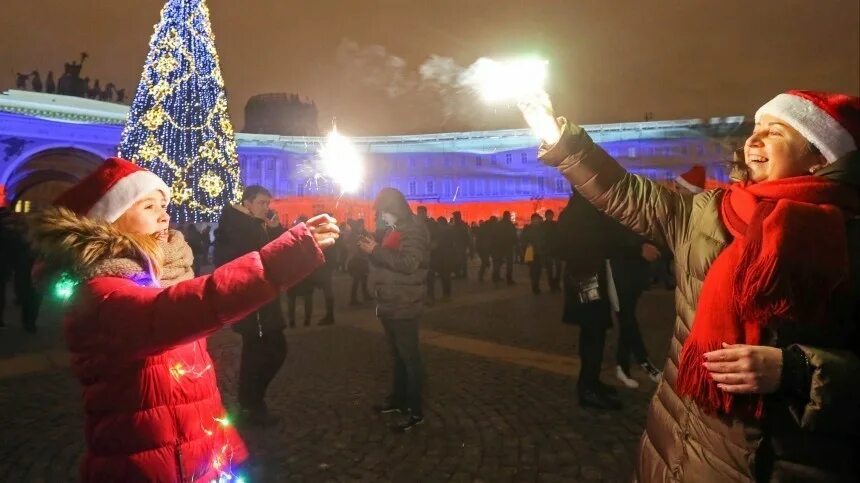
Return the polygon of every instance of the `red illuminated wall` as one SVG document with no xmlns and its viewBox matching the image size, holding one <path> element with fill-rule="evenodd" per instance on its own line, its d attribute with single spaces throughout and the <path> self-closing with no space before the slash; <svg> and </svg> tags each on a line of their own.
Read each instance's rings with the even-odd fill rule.
<svg viewBox="0 0 860 483">
<path fill-rule="evenodd" d="M 506 210 L 515 214 L 517 223 L 521 225 L 527 221 L 532 213 L 537 212 L 542 214 L 548 209 L 552 209 L 557 216 L 567 203 L 567 198 L 515 201 L 490 201 L 455 203 L 421 202 L 409 202 L 414 212 L 419 204 L 427 207 L 429 216 L 435 218 L 441 216 L 450 217 L 454 211 L 460 211 L 466 222 L 478 221 L 493 216 L 499 216 Z M 341 220 L 364 218 L 370 227 L 373 223 L 374 215 L 371 201 L 360 199 L 330 197 L 313 197 L 305 196 L 276 199 L 270 204 L 280 215 L 282 222 L 289 223 L 301 215 L 310 216 L 319 213 L 328 213 Z"/>
</svg>

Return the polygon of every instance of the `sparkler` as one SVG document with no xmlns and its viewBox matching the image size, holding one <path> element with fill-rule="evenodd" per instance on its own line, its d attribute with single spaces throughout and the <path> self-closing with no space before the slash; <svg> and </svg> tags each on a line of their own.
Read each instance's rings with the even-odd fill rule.
<svg viewBox="0 0 860 483">
<path fill-rule="evenodd" d="M 364 163 L 362 157 L 354 145 L 349 139 L 338 132 L 336 124 L 333 119 L 333 128 L 326 138 L 326 142 L 319 151 L 319 157 L 324 175 L 340 186 L 342 193 L 353 193 L 361 186 L 365 172 Z"/>
<path fill-rule="evenodd" d="M 548 61 L 537 58 L 523 58 L 504 61 L 481 58 L 463 75 L 462 83 L 471 87 L 488 103 L 516 103 L 522 112 L 528 124 L 536 136 L 548 144 L 555 144 L 560 137 L 560 130 L 552 113 L 551 103 L 545 89 L 545 85 L 548 73 Z"/>
<path fill-rule="evenodd" d="M 485 102 L 491 103 L 510 102 L 521 102 L 528 99 L 537 93 L 543 93 L 547 75 L 548 62 L 542 59 L 534 58 L 524 58 L 501 61 L 485 58 L 481 58 L 473 64 L 464 75 L 463 83 L 469 85 L 479 93 Z"/>
</svg>

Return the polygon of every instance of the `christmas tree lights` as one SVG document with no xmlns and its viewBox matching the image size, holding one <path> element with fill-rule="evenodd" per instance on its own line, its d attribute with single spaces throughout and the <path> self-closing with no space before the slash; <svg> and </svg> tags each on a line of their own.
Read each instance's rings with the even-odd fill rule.
<svg viewBox="0 0 860 483">
<path fill-rule="evenodd" d="M 228 115 L 224 84 L 205 0 L 168 0 L 161 12 L 161 21 L 156 26 L 150 42 L 150 49 L 119 148 L 119 155 L 152 171 L 163 179 L 172 189 L 169 212 L 175 223 L 204 222 L 217 222 L 223 206 L 240 201 L 242 188 L 233 128 Z"/>
</svg>

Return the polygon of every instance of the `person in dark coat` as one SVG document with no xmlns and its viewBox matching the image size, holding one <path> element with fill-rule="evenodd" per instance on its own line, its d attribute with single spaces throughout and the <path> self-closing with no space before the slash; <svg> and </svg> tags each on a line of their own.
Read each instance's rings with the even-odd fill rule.
<svg viewBox="0 0 860 483">
<path fill-rule="evenodd" d="M 461 279 L 467 278 L 467 265 L 469 255 L 472 251 L 472 237 L 470 227 L 463 221 L 461 211 L 456 211 L 452 213 L 453 218 L 450 224 L 450 228 L 452 233 L 454 249 L 454 278 Z"/>
<path fill-rule="evenodd" d="M 580 406 L 600 409 L 620 409 L 621 403 L 616 390 L 600 381 L 600 375 L 607 330 L 612 326 L 607 275 L 608 259 L 629 249 L 624 243 L 622 227 L 600 212 L 575 191 L 559 218 L 558 227 L 562 252 L 565 258 L 565 268 L 563 276 L 564 298 L 563 322 L 578 325 L 580 329 L 579 346 L 581 366 L 577 388 Z"/>
<path fill-rule="evenodd" d="M 658 382 L 663 374 L 651 362 L 640 331 L 636 313 L 639 298 L 649 285 L 650 265 L 661 256 L 659 249 L 645 238 L 629 229 L 622 227 L 619 237 L 622 248 L 609 260 L 618 301 L 617 316 L 619 330 L 616 357 L 616 378 L 629 388 L 637 388 L 640 383 L 631 377 L 630 367 L 632 358 L 653 382 Z"/>
<path fill-rule="evenodd" d="M 192 269 L 195 274 L 200 274 L 202 263 L 205 259 L 204 255 L 205 251 L 203 237 L 193 224 L 188 224 L 183 231 L 186 242 L 191 247 L 194 260 L 193 259 Z"/>
<path fill-rule="evenodd" d="M 395 426 L 399 431 L 407 431 L 424 422 L 422 395 L 424 372 L 419 346 L 419 319 L 423 312 L 428 267 L 430 262 L 430 243 L 427 228 L 412 212 L 402 192 L 392 188 L 384 188 L 376 197 L 374 208 L 387 228 L 380 244 L 369 238 L 362 239 L 359 243 L 360 248 L 369 255 L 371 267 L 371 278 L 377 302 L 376 312 L 382 323 L 394 362 L 394 381 L 392 393 L 375 410 L 381 413 L 401 412 L 406 417 Z"/>
<path fill-rule="evenodd" d="M 529 267 L 531 286 L 532 291 L 535 295 L 540 293 L 540 280 L 543 269 L 548 261 L 548 252 L 546 230 L 543 219 L 538 213 L 534 213 L 531 217 L 530 224 L 524 227 L 522 235 L 522 242 L 525 252 L 524 259 Z"/>
<path fill-rule="evenodd" d="M 326 263 L 315 271 L 313 275 L 310 277 L 314 288 L 319 288 L 323 292 L 325 307 L 325 314 L 317 324 L 323 326 L 335 324 L 334 311 L 334 302 L 335 304 L 333 285 L 333 276 L 336 269 L 338 255 L 334 247 L 324 251 L 326 258 Z"/>
<path fill-rule="evenodd" d="M 298 298 L 301 297 L 303 301 L 304 312 L 303 310 L 304 326 L 306 327 L 310 326 L 313 314 L 313 299 L 315 284 L 314 276 L 320 268 L 318 268 L 312 275 L 302 280 L 287 290 L 288 306 L 288 319 L 289 327 L 293 328 L 296 327 L 296 311 Z M 303 215 L 296 218 L 296 224 L 307 222 L 307 217 Z"/>
<path fill-rule="evenodd" d="M 558 223 L 555 219 L 555 213 L 551 210 L 546 210 L 544 224 L 546 236 L 547 251 L 545 264 L 548 274 L 549 287 L 553 291 L 559 291 L 562 272 L 562 264 L 559 244 Z"/>
<path fill-rule="evenodd" d="M 362 297 L 362 302 L 367 302 L 373 299 L 368 289 L 368 280 L 370 268 L 367 254 L 359 249 L 358 243 L 361 239 L 370 237 L 370 233 L 366 230 L 363 218 L 354 221 L 349 232 L 347 248 L 350 252 L 347 264 L 347 268 L 352 278 L 352 283 L 350 293 L 350 305 L 360 305 L 357 295 L 360 288 Z"/>
<path fill-rule="evenodd" d="M 268 426 L 276 422 L 277 418 L 270 414 L 264 399 L 268 386 L 284 363 L 287 353 L 287 342 L 283 333 L 285 327 L 279 298 L 276 298 L 234 325 L 234 330 L 241 334 L 243 343 L 239 376 L 238 401 L 240 408 L 237 422 L 254 426 Z M 285 230 L 278 221 L 277 214 L 269 209 L 271 193 L 261 186 L 253 185 L 245 188 L 240 204 L 225 206 L 215 233 L 214 264 L 219 267 L 236 258 L 259 249 L 282 234 Z"/>
<path fill-rule="evenodd" d="M 501 264 L 506 265 L 506 281 L 508 285 L 514 285 L 513 274 L 513 268 L 515 252 L 518 242 L 517 230 L 511 219 L 511 212 L 505 211 L 498 223 L 494 225 L 494 232 L 490 241 L 491 250 L 493 262 L 493 281 L 497 283 L 501 283 Z"/>
<path fill-rule="evenodd" d="M 450 299 L 451 295 L 451 275 L 455 268 L 457 254 L 455 246 L 454 233 L 451 227 L 445 218 L 440 216 L 436 220 L 434 224 L 435 239 L 432 245 L 431 254 L 430 267 L 428 279 L 428 298 L 431 305 L 436 301 L 435 293 L 436 279 L 440 281 L 442 289 L 442 301 L 446 301 Z"/>
<path fill-rule="evenodd" d="M 0 206 L 0 327 L 6 327 L 4 317 L 6 302 L 6 286 L 11 276 L 11 258 L 12 251 L 9 230 L 7 226 L 7 220 L 11 212 L 6 206 Z"/>
<path fill-rule="evenodd" d="M 495 227 L 498 222 L 497 217 L 492 216 L 487 220 L 481 222 L 475 231 L 475 245 L 480 261 L 480 266 L 478 274 L 478 282 L 483 282 L 486 271 L 490 268 L 492 252 L 493 238 L 496 229 Z"/>
<path fill-rule="evenodd" d="M 10 277 L 13 282 L 13 290 L 17 301 L 21 309 L 21 322 L 24 329 L 31 334 L 37 332 L 36 322 L 38 318 L 42 299 L 42 295 L 33 280 L 32 271 L 36 258 L 36 254 L 27 239 L 25 222 L 22 214 L 14 213 L 3 207 L 0 216 L 0 248 L 3 252 L 0 256 L 0 292 L 0 326 L 3 326 L 2 315 L 6 300 L 6 282 Z"/>
</svg>

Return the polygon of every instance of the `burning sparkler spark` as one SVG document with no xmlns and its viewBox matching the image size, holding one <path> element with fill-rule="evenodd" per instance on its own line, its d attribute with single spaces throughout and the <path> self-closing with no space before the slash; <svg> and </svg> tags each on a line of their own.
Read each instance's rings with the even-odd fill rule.
<svg viewBox="0 0 860 483">
<path fill-rule="evenodd" d="M 503 61 L 481 58 L 464 75 L 462 83 L 470 86 L 488 103 L 508 102 L 517 104 L 535 135 L 546 143 L 553 144 L 560 138 L 560 130 L 552 114 L 551 104 L 545 87 L 548 71 L 548 61 L 537 58 L 523 58 Z"/>
<path fill-rule="evenodd" d="M 488 103 L 510 102 L 517 103 L 527 100 L 532 96 L 539 93 L 543 93 L 547 75 L 548 62 L 542 59 L 534 58 L 524 58 L 501 61 L 485 58 L 481 58 L 465 73 L 461 82 L 473 88 Z"/>
<path fill-rule="evenodd" d="M 348 138 L 340 134 L 333 122 L 333 128 L 326 138 L 326 142 L 319 151 L 319 156 L 322 166 L 323 174 L 340 186 L 343 193 L 349 193 L 354 192 L 360 187 L 364 177 L 364 162 L 359 152 Z"/>
</svg>

